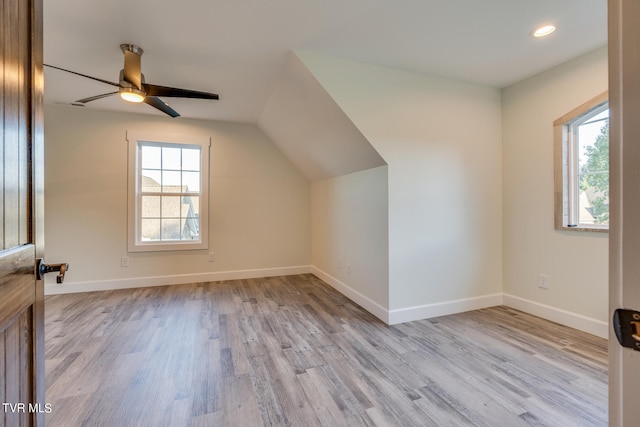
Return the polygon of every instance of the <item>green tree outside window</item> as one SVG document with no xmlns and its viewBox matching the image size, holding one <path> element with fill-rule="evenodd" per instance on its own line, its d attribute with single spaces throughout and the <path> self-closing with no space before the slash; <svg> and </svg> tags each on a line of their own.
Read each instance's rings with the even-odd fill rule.
<svg viewBox="0 0 640 427">
<path fill-rule="evenodd" d="M 585 155 L 586 161 L 581 165 L 580 172 L 580 191 L 590 193 L 591 213 L 594 219 L 597 224 L 609 224 L 609 120 L 607 119 L 602 127 L 593 145 L 589 145 L 585 147 Z"/>
</svg>

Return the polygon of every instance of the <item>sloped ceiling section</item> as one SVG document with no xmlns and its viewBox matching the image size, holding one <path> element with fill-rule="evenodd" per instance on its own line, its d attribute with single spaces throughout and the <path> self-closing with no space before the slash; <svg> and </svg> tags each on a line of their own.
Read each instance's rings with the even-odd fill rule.
<svg viewBox="0 0 640 427">
<path fill-rule="evenodd" d="M 344 113 L 295 54 L 291 52 L 272 93 L 258 120 L 258 125 L 261 129 L 311 182 L 319 181 L 387 164 Z"/>
</svg>

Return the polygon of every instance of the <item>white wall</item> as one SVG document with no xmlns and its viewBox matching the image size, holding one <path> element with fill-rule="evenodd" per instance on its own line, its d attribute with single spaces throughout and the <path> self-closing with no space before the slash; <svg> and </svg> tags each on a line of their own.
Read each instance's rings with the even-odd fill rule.
<svg viewBox="0 0 640 427">
<path fill-rule="evenodd" d="M 388 164 L 389 234 L 389 299 L 390 319 L 391 323 L 499 303 L 502 290 L 502 211 L 501 111 L 500 93 L 497 89 L 297 51 L 298 56 Z"/>
<path fill-rule="evenodd" d="M 314 273 L 335 287 L 386 322 L 388 315 L 389 292 L 388 273 L 389 272 L 387 166 L 379 167 L 313 183 L 311 187 L 312 201 L 312 263 L 314 267 Z"/>
<path fill-rule="evenodd" d="M 505 300 L 511 304 L 519 304 L 530 311 L 537 310 L 537 314 L 566 323 L 563 311 L 585 317 L 572 326 L 584 328 L 585 321 L 597 327 L 592 332 L 606 335 L 606 325 L 608 314 L 608 234 L 581 232 L 563 232 L 554 230 L 553 143 L 553 121 L 606 90 L 608 85 L 607 62 L 607 50 L 603 48 L 507 88 L 503 90 L 504 220 L 504 292 L 517 298 Z M 550 275 L 549 290 L 538 289 L 538 277 L 540 273 Z"/>
<path fill-rule="evenodd" d="M 46 258 L 48 262 L 69 261 L 70 267 L 64 287 L 69 290 L 100 289 L 146 284 L 161 284 L 209 278 L 214 273 L 259 270 L 257 274 L 296 272 L 297 266 L 309 266 L 311 261 L 310 184 L 257 127 L 253 125 L 167 118 L 134 114 L 125 114 L 68 107 L 49 106 L 45 109 L 46 233 Z M 127 253 L 127 144 L 124 132 L 132 129 L 143 131 L 196 134 L 212 137 L 210 173 L 210 250 L 160 253 Z M 120 258 L 128 255 L 131 265 L 127 268 L 120 267 Z M 215 263 L 207 262 L 208 251 L 215 252 Z M 47 292 L 62 291 L 54 285 Z"/>
</svg>

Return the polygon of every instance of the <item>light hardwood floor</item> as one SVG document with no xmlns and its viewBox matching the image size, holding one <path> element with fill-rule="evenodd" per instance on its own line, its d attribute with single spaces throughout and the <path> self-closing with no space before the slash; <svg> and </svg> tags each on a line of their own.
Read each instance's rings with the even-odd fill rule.
<svg viewBox="0 0 640 427">
<path fill-rule="evenodd" d="M 607 426 L 607 341 L 503 306 L 393 326 L 384 324 L 312 275 L 282 277 L 53 296 L 46 298 L 46 398 L 53 410 L 47 417 L 47 426 L 152 426 L 466 426 Z"/>
</svg>

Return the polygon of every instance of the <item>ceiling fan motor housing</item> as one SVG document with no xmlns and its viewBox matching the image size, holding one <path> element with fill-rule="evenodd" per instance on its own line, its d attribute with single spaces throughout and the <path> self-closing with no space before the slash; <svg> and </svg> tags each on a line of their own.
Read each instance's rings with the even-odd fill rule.
<svg viewBox="0 0 640 427">
<path fill-rule="evenodd" d="M 146 93 L 142 87 L 139 89 L 125 79 L 124 74 L 124 69 L 120 71 L 119 81 L 120 85 L 119 89 L 119 93 L 122 98 L 130 102 L 142 102 L 146 96 Z M 141 73 L 141 82 L 144 83 L 144 77 Z"/>
</svg>

